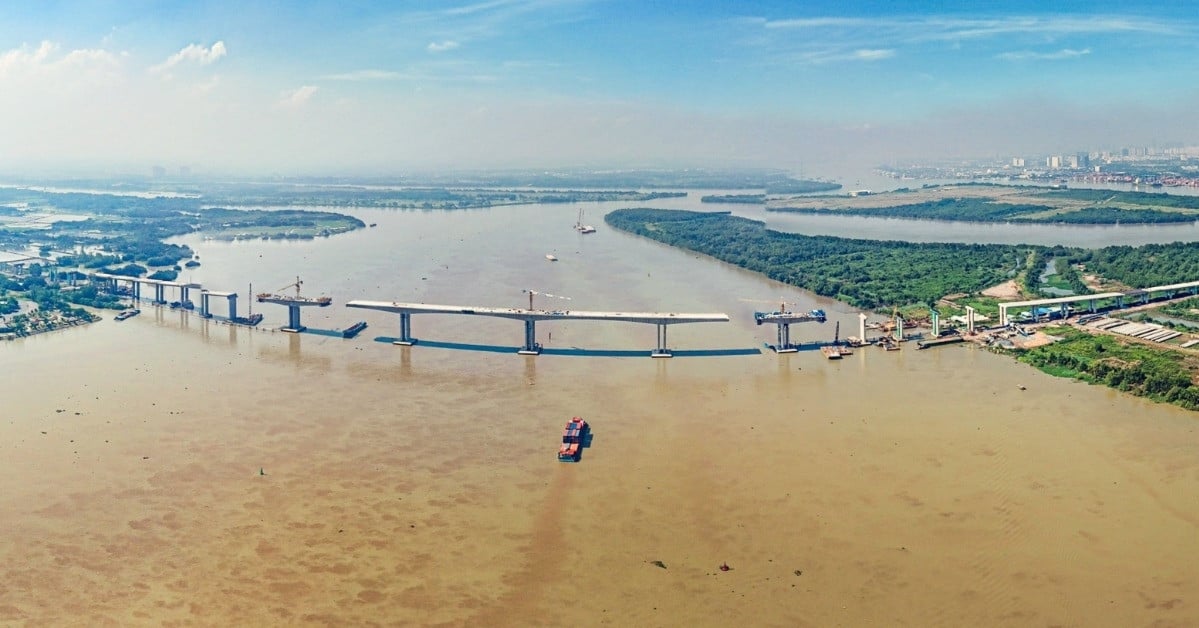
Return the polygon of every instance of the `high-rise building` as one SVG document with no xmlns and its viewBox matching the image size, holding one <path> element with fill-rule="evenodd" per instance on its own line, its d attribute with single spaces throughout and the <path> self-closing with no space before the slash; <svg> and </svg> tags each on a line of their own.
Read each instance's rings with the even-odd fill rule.
<svg viewBox="0 0 1199 628">
<path fill-rule="evenodd" d="M 161 166 L 156 165 L 152 167 L 152 176 L 155 178 L 162 178 L 165 176 L 166 172 L 165 168 Z"/>
<path fill-rule="evenodd" d="M 1025 167 L 1025 159 L 1018 157 L 1013 157 L 1010 164 L 1014 167 Z"/>
</svg>

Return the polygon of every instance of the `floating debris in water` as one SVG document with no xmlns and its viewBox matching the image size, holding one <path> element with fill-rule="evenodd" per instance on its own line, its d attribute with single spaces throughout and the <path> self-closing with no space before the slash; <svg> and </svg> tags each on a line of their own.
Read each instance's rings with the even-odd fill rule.
<svg viewBox="0 0 1199 628">
<path fill-rule="evenodd" d="M 659 560 L 652 560 L 654 561 L 649 561 L 649 563 L 655 566 L 659 567 L 663 569 L 667 569 L 666 565 L 663 561 Z"/>
</svg>

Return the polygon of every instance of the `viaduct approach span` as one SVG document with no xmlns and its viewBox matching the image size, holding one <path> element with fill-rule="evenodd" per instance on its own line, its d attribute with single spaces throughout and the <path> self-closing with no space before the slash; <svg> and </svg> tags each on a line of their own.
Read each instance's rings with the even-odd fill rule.
<svg viewBox="0 0 1199 628">
<path fill-rule="evenodd" d="M 538 355 L 543 347 L 536 341 L 534 324 L 538 321 L 584 320 L 621 321 L 657 325 L 657 347 L 650 353 L 651 357 L 666 358 L 672 355 L 666 344 L 666 327 L 672 324 L 714 322 L 729 322 L 728 315 L 721 313 L 698 313 L 610 312 L 563 310 L 544 310 L 389 302 L 381 301 L 353 300 L 346 303 L 346 307 L 370 309 L 400 314 L 400 339 L 394 342 L 400 345 L 413 345 L 417 340 L 411 336 L 411 315 L 416 314 L 449 314 L 483 316 L 523 320 L 525 324 L 525 342 L 517 353 L 525 355 Z"/>
<path fill-rule="evenodd" d="M 1097 301 L 1110 299 L 1115 302 L 1117 309 L 1122 309 L 1130 302 L 1148 303 L 1156 293 L 1163 293 L 1168 298 L 1174 298 L 1180 293 L 1194 295 L 1199 294 L 1199 281 L 1185 282 L 1151 287 L 1122 292 L 1111 292 L 1000 303 L 999 324 L 1004 327 L 1010 322 L 1011 311 L 1042 306 L 1059 306 L 1063 315 L 1067 313 L 1068 303 L 1085 303 L 1091 312 L 1097 311 Z"/>
</svg>

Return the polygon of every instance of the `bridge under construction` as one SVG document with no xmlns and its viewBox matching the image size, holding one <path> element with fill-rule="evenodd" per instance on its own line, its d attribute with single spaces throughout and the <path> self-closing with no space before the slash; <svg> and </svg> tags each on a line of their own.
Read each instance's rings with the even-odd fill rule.
<svg viewBox="0 0 1199 628">
<path fill-rule="evenodd" d="M 521 320 L 525 322 L 525 334 L 524 343 L 516 352 L 525 355 L 538 355 L 543 347 L 536 341 L 535 324 L 540 321 L 587 320 L 620 321 L 657 325 L 657 346 L 649 355 L 656 358 L 667 358 L 673 356 L 666 343 L 666 328 L 673 324 L 716 322 L 729 322 L 728 315 L 721 313 L 695 313 L 615 312 L 556 310 L 545 310 L 389 302 L 379 301 L 353 300 L 346 303 L 346 307 L 376 310 L 400 314 L 400 337 L 394 344 L 411 346 L 417 342 L 411 331 L 411 315 L 416 314 L 446 314 L 494 317 Z"/>
</svg>

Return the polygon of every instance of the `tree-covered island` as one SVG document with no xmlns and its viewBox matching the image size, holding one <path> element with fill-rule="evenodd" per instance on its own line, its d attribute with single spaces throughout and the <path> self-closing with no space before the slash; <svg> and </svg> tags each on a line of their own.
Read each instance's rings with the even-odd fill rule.
<svg viewBox="0 0 1199 628">
<path fill-rule="evenodd" d="M 1078 294 L 1180 283 L 1199 278 L 1199 247 L 1185 243 L 1091 249 L 1021 245 L 992 245 L 877 241 L 777 232 L 766 228 L 764 223 L 723 213 L 639 208 L 613 211 L 605 219 L 614 228 L 716 258 L 791 285 L 865 309 L 889 312 L 895 307 L 912 313 L 934 307 L 948 314 L 967 304 L 994 315 L 997 301 L 979 295 L 984 289 L 1009 280 L 1023 287 L 1026 296 L 1042 296 L 1046 288 L 1071 289 Z M 1027 353 L 1022 359 L 1052 374 L 1071 376 L 1193 409 L 1199 409 L 1199 358 L 1160 346 L 1151 349 L 1121 338 L 1092 339 L 1089 333 L 1060 333 L 1061 342 Z M 1050 268 L 1062 271 L 1042 279 Z"/>
<path fill-rule="evenodd" d="M 1130 224 L 1183 223 L 1199 221 L 1199 197 L 1137 192 L 982 184 L 956 184 L 909 189 L 864 196 L 824 196 L 771 199 L 767 201 L 767 211 L 828 215 L 838 215 L 978 222 L 1011 222 L 1073 224 Z"/>
</svg>

